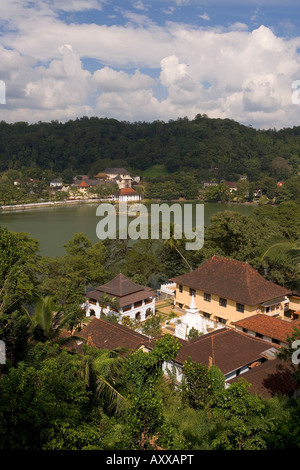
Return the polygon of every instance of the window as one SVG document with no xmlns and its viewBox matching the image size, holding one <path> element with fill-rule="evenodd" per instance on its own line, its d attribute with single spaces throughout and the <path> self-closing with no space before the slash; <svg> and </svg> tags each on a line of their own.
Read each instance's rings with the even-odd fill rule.
<svg viewBox="0 0 300 470">
<path fill-rule="evenodd" d="M 241 312 L 239 313 L 244 313 L 244 304 L 236 303 L 236 311 Z"/>
<path fill-rule="evenodd" d="M 179 292 L 182 293 L 183 291 L 183 286 L 181 285 L 179 285 Z"/>
<path fill-rule="evenodd" d="M 196 291 L 195 290 L 190 288 L 189 291 L 189 295 L 191 296 L 195 296 L 196 295 Z"/>
<path fill-rule="evenodd" d="M 211 294 L 205 293 L 204 294 L 204 301 L 211 302 Z"/>
<path fill-rule="evenodd" d="M 223 307 L 226 307 L 227 305 L 227 300 L 223 298 L 220 297 L 219 300 L 219 305 Z"/>
<path fill-rule="evenodd" d="M 216 317 L 216 318 L 219 323 L 226 324 L 226 321 L 228 320 L 218 317 Z"/>
</svg>

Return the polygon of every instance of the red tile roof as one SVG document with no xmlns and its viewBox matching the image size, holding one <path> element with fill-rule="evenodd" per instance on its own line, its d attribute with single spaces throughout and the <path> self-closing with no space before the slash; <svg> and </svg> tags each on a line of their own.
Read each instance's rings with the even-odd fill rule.
<svg viewBox="0 0 300 470">
<path fill-rule="evenodd" d="M 83 179 L 80 184 L 79 183 L 78 187 L 88 187 L 89 186 Z"/>
<path fill-rule="evenodd" d="M 120 324 L 100 319 L 93 318 L 89 324 L 79 333 L 77 335 L 87 340 L 88 344 L 97 348 L 112 350 L 118 347 L 134 350 L 149 343 L 149 338 Z"/>
<path fill-rule="evenodd" d="M 191 272 L 170 279 L 179 284 L 235 301 L 244 304 L 252 306 L 274 299 L 279 298 L 291 293 L 291 291 L 283 287 L 269 281 L 262 276 L 248 263 L 214 255 L 214 256 L 203 264 L 197 269 Z"/>
<path fill-rule="evenodd" d="M 102 297 L 104 293 L 111 297 L 115 297 L 118 301 L 120 308 L 131 304 L 154 296 L 156 293 L 153 289 L 134 283 L 121 273 L 113 279 L 107 283 L 86 294 L 86 297 L 100 302 Z"/>
<path fill-rule="evenodd" d="M 229 328 L 222 328 L 194 339 L 188 342 L 184 343 L 176 358 L 176 362 L 182 365 L 189 356 L 192 361 L 208 366 L 211 358 L 213 364 L 217 366 L 222 372 L 225 375 L 246 365 L 259 360 L 265 356 L 264 352 L 275 346 L 261 339 L 252 337 L 244 333 L 239 332 Z"/>
<path fill-rule="evenodd" d="M 276 395 L 288 395 L 298 387 L 293 379 L 293 371 L 289 364 L 284 362 L 277 358 L 265 362 L 255 367 L 239 376 L 228 381 L 229 384 L 235 383 L 241 378 L 245 379 L 250 385 L 249 392 L 255 395 L 259 395 L 266 399 L 270 398 Z"/>
<path fill-rule="evenodd" d="M 132 188 L 121 188 L 119 192 L 119 195 L 123 196 L 124 195 L 137 195 L 138 193 Z"/>
<path fill-rule="evenodd" d="M 296 320 L 291 322 L 277 318 L 262 314 L 258 314 L 243 319 L 233 323 L 237 327 L 239 327 L 268 337 L 274 339 L 284 342 L 288 341 L 287 340 L 287 336 L 290 336 L 293 332 L 295 327 L 300 327 L 300 320 Z"/>
</svg>

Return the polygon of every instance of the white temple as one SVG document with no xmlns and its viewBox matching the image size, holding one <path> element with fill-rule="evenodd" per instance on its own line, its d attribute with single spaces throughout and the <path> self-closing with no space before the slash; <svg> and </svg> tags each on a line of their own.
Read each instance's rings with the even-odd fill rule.
<svg viewBox="0 0 300 470">
<path fill-rule="evenodd" d="M 189 333 L 192 328 L 196 329 L 198 332 L 203 334 L 207 333 L 207 327 L 211 327 L 211 322 L 209 322 L 204 318 L 200 314 L 197 308 L 195 302 L 195 298 L 193 294 L 192 296 L 189 308 L 186 311 L 185 315 L 180 318 L 180 321 L 177 322 L 175 326 L 175 336 L 183 339 L 187 339 Z"/>
<path fill-rule="evenodd" d="M 196 329 L 199 333 L 203 333 L 203 319 L 199 313 L 195 303 L 195 298 L 192 294 L 190 305 L 185 314 L 175 326 L 175 336 L 186 340 L 189 333 L 192 328 Z"/>
</svg>

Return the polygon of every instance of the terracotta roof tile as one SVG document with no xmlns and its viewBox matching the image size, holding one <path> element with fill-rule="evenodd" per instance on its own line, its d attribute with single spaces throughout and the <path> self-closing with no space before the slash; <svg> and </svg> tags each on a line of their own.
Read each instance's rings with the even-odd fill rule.
<svg viewBox="0 0 300 470">
<path fill-rule="evenodd" d="M 254 362 L 263 357 L 263 353 L 272 347 L 268 342 L 228 328 L 223 328 L 194 339 L 184 344 L 177 355 L 176 360 L 179 364 L 183 364 L 188 357 L 193 361 L 208 366 L 210 362 L 211 357 L 212 363 L 220 369 L 224 375 L 241 367 Z"/>
<path fill-rule="evenodd" d="M 250 393 L 261 396 L 267 399 L 277 395 L 287 395 L 295 390 L 298 387 L 292 377 L 293 372 L 291 366 L 277 358 L 266 362 L 265 362 L 256 367 L 255 367 L 239 376 L 228 381 L 229 384 L 235 383 L 242 377 L 251 385 L 249 389 Z"/>
<path fill-rule="evenodd" d="M 79 333 L 77 335 L 87 340 L 87 343 L 99 349 L 105 349 L 112 350 L 118 347 L 126 348 L 132 350 L 134 350 L 149 343 L 149 338 L 123 325 L 101 319 L 93 318 L 89 324 Z"/>
<path fill-rule="evenodd" d="M 257 305 L 269 300 L 281 297 L 291 293 L 291 291 L 283 287 L 269 281 L 259 274 L 249 263 L 218 256 L 214 256 L 194 271 L 170 279 L 177 283 L 212 294 L 229 299 L 233 300 L 242 304 L 251 305 Z"/>
<path fill-rule="evenodd" d="M 291 322 L 277 318 L 271 317 L 267 315 L 262 314 L 258 314 L 243 319 L 233 323 L 237 327 L 245 329 L 281 341 L 287 341 L 287 336 L 290 336 L 292 334 L 295 327 L 300 327 L 300 322 L 299 320 Z"/>
<path fill-rule="evenodd" d="M 142 286 L 133 282 L 121 273 L 113 279 L 107 283 L 86 294 L 86 297 L 100 302 L 104 293 L 111 297 L 115 297 L 118 301 L 120 308 L 143 300 L 154 296 L 157 293 L 151 288 Z"/>
<path fill-rule="evenodd" d="M 79 183 L 78 187 L 88 187 L 89 186 L 83 179 L 80 184 Z"/>
<path fill-rule="evenodd" d="M 132 188 L 121 188 L 119 191 L 119 195 L 137 195 L 138 193 Z"/>
</svg>

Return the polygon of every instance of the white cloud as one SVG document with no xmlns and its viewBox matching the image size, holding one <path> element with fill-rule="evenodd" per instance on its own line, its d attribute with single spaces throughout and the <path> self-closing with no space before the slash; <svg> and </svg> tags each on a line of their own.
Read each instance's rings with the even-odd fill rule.
<svg viewBox="0 0 300 470">
<path fill-rule="evenodd" d="M 199 15 L 198 14 L 199 18 L 203 19 L 207 21 L 211 20 L 210 19 L 209 15 L 206 13 L 201 14 L 203 15 Z"/>
<path fill-rule="evenodd" d="M 65 12 L 84 11 L 86 6 L 101 9 L 103 3 L 95 0 L 65 2 L 63 7 L 57 0 L 51 2 L 43 0 L 40 4 L 17 0 L 8 4 L 2 15 L 3 32 L 0 49 L 1 73 L 0 79 L 5 81 L 7 90 L 7 105 L 0 107 L 0 118 L 9 121 L 22 119 L 29 120 L 69 119 L 83 114 L 115 117 L 119 119 L 134 120 L 172 119 L 181 116 L 193 117 L 198 113 L 206 113 L 212 117 L 227 117 L 249 124 L 266 127 L 280 127 L 296 124 L 299 108 L 291 103 L 293 81 L 300 78 L 299 38 L 285 40 L 275 35 L 269 27 L 261 26 L 251 32 L 245 23 L 236 23 L 226 28 L 198 28 L 168 21 L 164 26 L 158 26 L 145 15 L 139 15 L 123 10 L 123 14 L 131 22 L 125 25 L 85 24 L 65 23 L 57 13 L 58 9 L 63 8 Z M 84 58 L 98 61 L 98 69 L 92 72 L 84 68 Z M 154 90 L 157 85 L 166 91 L 160 100 L 156 99 Z M 134 4 L 136 9 L 146 8 L 146 4 L 138 0 Z M 176 1 L 177 7 L 184 3 Z M 210 87 L 202 85 L 208 82 Z"/>
<path fill-rule="evenodd" d="M 161 60 L 161 71 L 160 78 L 161 82 L 164 86 L 168 86 L 173 84 L 177 81 L 187 77 L 188 73 L 187 71 L 188 67 L 186 64 L 180 63 L 178 58 L 176 55 L 172 55 L 165 58 Z"/>
<path fill-rule="evenodd" d="M 149 89 L 155 85 L 155 81 L 147 75 L 143 74 L 137 69 L 134 74 L 128 74 L 123 71 L 116 71 L 109 67 L 105 67 L 98 70 L 93 74 L 93 82 L 98 85 L 103 92 L 117 92 L 132 91 Z"/>
</svg>

